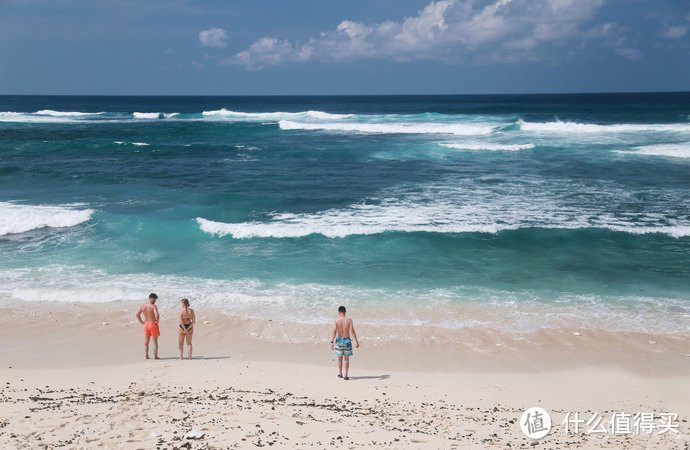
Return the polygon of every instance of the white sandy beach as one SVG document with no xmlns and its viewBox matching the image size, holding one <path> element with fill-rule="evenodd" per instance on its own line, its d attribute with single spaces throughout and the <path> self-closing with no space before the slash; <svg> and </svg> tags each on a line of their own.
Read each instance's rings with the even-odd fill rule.
<svg viewBox="0 0 690 450">
<path fill-rule="evenodd" d="M 163 311 L 160 361 L 143 360 L 142 329 L 133 321 L 134 303 L 87 304 L 15 303 L 1 308 L 0 334 L 6 345 L 1 349 L 2 399 L 0 403 L 0 440 L 5 448 L 248 448 L 268 446 L 279 448 L 510 448 L 535 446 L 546 448 L 689 448 L 690 394 L 686 384 L 690 374 L 689 337 L 565 330 L 522 334 L 469 330 L 453 332 L 418 327 L 409 332 L 414 338 L 403 345 L 388 337 L 406 331 L 359 326 L 362 346 L 356 350 L 349 382 L 337 380 L 335 363 L 328 344 L 329 325 L 311 326 L 236 318 L 212 311 L 198 311 L 194 361 L 177 361 L 176 321 L 171 311 Z M 567 412 L 577 412 L 587 419 L 598 411 L 607 425 L 612 412 L 678 412 L 679 432 L 660 435 L 565 434 L 561 423 Z M 525 437 L 518 426 L 523 410 L 540 405 L 550 413 L 554 423 L 551 433 L 537 442 Z M 289 343 L 289 335 L 321 339 L 313 344 Z M 199 439 L 184 438 L 190 430 L 204 436 Z"/>
</svg>

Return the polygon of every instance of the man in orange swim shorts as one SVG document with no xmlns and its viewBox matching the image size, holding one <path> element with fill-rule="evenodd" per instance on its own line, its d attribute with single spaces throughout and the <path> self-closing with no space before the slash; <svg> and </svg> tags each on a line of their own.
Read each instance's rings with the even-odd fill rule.
<svg viewBox="0 0 690 450">
<path fill-rule="evenodd" d="M 160 316 L 156 305 L 155 304 L 158 297 L 155 293 L 151 293 L 148 299 L 148 303 L 142 304 L 136 314 L 136 316 L 140 323 L 144 325 L 145 339 L 145 351 L 146 359 L 149 359 L 149 343 L 152 336 L 153 338 L 154 346 L 154 359 L 158 360 L 158 337 L 160 336 L 159 325 Z M 142 315 L 144 316 L 144 320 L 142 320 Z"/>
</svg>

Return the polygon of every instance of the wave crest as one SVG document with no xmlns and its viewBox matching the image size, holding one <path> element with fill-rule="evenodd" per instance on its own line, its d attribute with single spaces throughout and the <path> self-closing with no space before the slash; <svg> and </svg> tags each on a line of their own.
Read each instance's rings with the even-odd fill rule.
<svg viewBox="0 0 690 450">
<path fill-rule="evenodd" d="M 33 114 L 45 116 L 62 117 L 77 117 L 92 116 L 97 115 L 104 114 L 104 112 L 87 112 L 65 111 L 58 111 L 48 109 L 40 110 Z"/>
<path fill-rule="evenodd" d="M 464 124 L 426 123 L 371 123 L 355 122 L 303 123 L 286 120 L 281 120 L 279 123 L 280 128 L 284 130 L 305 130 L 328 131 L 343 131 L 378 134 L 442 134 L 465 135 L 485 135 L 494 132 L 494 127 L 486 125 Z"/>
<path fill-rule="evenodd" d="M 46 228 L 56 228 L 73 227 L 89 220 L 95 211 L 91 209 L 85 209 L 81 210 L 66 206 L 23 205 L 19 204 L 4 202 L 0 202 L 0 236 L 22 233 L 37 229 Z"/>
<path fill-rule="evenodd" d="M 246 121 L 276 121 L 289 119 L 294 120 L 316 119 L 319 120 L 336 120 L 350 118 L 352 114 L 338 114 L 312 110 L 300 112 L 243 112 L 228 110 L 223 108 L 219 110 L 205 111 L 201 112 L 204 117 L 212 117 L 221 118 L 229 120 Z"/>
<path fill-rule="evenodd" d="M 659 156 L 677 158 L 690 158 L 690 142 L 684 142 L 686 143 L 672 144 L 661 144 L 641 146 L 636 147 L 631 151 L 622 151 L 624 150 L 617 151 L 617 153 L 634 155 L 653 156 Z"/>
<path fill-rule="evenodd" d="M 550 122 L 527 122 L 519 119 L 517 123 L 521 131 L 540 132 L 565 133 L 606 133 L 610 132 L 617 133 L 626 133 L 651 131 L 662 132 L 690 132 L 690 124 L 598 124 L 571 122 L 558 120 Z"/>
<path fill-rule="evenodd" d="M 157 119 L 164 118 L 164 114 L 163 113 L 153 112 L 133 112 L 132 114 L 134 118 L 141 119 Z"/>
<path fill-rule="evenodd" d="M 0 112 L 0 122 L 25 123 L 63 123 L 76 122 L 78 118 L 67 116 L 43 115 L 28 113 L 13 112 L 7 111 L 9 112 Z"/>
</svg>

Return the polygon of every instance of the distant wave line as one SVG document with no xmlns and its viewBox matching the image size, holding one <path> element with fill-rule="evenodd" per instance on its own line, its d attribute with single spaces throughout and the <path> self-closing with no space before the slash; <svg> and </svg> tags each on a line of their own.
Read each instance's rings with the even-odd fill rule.
<svg viewBox="0 0 690 450">
<path fill-rule="evenodd" d="M 236 239 L 265 238 L 298 238 L 313 235 L 320 235 L 330 238 L 344 238 L 349 236 L 382 234 L 387 232 L 408 233 L 422 232 L 448 234 L 461 233 L 479 233 L 496 234 L 503 231 L 526 229 L 559 229 L 570 230 L 601 229 L 633 234 L 663 234 L 678 238 L 690 236 L 690 225 L 662 226 L 630 226 L 598 224 L 594 225 L 540 224 L 501 224 L 497 223 L 477 224 L 458 223 L 452 224 L 401 224 L 397 226 L 389 224 L 336 224 L 320 226 L 297 222 L 288 223 L 274 222 L 255 222 L 227 223 L 214 221 L 199 217 L 195 220 L 203 232 L 219 237 L 230 236 Z"/>
</svg>

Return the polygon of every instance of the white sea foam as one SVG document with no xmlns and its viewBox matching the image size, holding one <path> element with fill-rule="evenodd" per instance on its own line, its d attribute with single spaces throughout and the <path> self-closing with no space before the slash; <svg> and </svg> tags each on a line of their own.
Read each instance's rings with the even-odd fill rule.
<svg viewBox="0 0 690 450">
<path fill-rule="evenodd" d="M 206 117 L 218 117 L 231 119 L 250 120 L 278 120 L 291 113 L 281 112 L 253 113 L 241 112 L 229 110 L 223 108 L 219 110 L 203 111 L 202 115 Z"/>
<path fill-rule="evenodd" d="M 685 215 L 682 205 L 674 212 L 674 204 L 662 203 L 650 206 L 651 212 L 631 215 L 609 209 L 617 202 L 626 201 L 626 192 L 614 186 L 607 186 L 606 191 L 597 191 L 586 185 L 551 186 L 545 187 L 526 182 L 504 185 L 485 184 L 459 179 L 443 185 L 414 186 L 381 199 L 369 199 L 367 203 L 356 203 L 344 208 L 337 208 L 311 213 L 276 213 L 264 221 L 225 223 L 200 217 L 196 219 L 201 231 L 220 237 L 227 235 L 237 239 L 260 238 L 295 238 L 318 234 L 331 238 L 397 232 L 472 233 L 496 233 L 506 230 L 533 228 L 574 229 L 596 228 L 638 234 L 660 233 L 676 237 L 690 236 L 690 222 L 684 219 Z M 603 197 L 596 202 L 581 203 L 573 193 L 584 198 Z M 670 220 L 669 215 L 675 215 L 677 219 Z"/>
<path fill-rule="evenodd" d="M 352 117 L 352 114 L 336 114 L 313 110 L 298 112 L 243 112 L 228 110 L 224 108 L 219 110 L 205 111 L 201 114 L 206 117 L 216 118 L 220 118 L 228 120 L 245 121 L 276 121 L 288 119 L 293 120 L 306 120 L 310 119 L 323 120 L 337 120 Z"/>
<path fill-rule="evenodd" d="M 73 207 L 65 206 L 28 205 L 5 202 L 0 202 L 0 236 L 22 233 L 29 231 L 48 227 L 55 228 L 71 227 L 80 224 L 89 220 L 94 212 L 92 209 L 77 209 Z"/>
<path fill-rule="evenodd" d="M 87 119 L 90 117 L 101 115 L 103 112 L 90 113 L 84 112 L 56 111 L 47 109 L 34 112 L 36 113 L 13 112 L 9 111 L 5 112 L 0 112 L 0 122 L 33 123 L 64 123 L 79 122 L 79 119 Z"/>
<path fill-rule="evenodd" d="M 400 209 L 408 216 L 398 216 L 402 221 L 396 221 L 394 213 L 380 221 L 376 222 L 365 215 L 361 217 L 356 216 L 357 205 L 354 205 L 351 211 L 328 211 L 322 215 L 309 216 L 305 215 L 281 214 L 274 216 L 271 222 L 260 222 L 226 223 L 208 220 L 200 217 L 196 219 L 202 231 L 220 237 L 229 235 L 237 239 L 260 238 L 292 238 L 318 234 L 333 238 L 339 238 L 355 235 L 363 235 L 378 234 L 388 232 L 427 232 L 450 233 L 476 232 L 485 233 L 496 233 L 502 230 L 516 228 L 508 225 L 492 224 L 435 224 L 420 217 L 411 217 L 412 209 Z"/>
<path fill-rule="evenodd" d="M 442 146 L 450 148 L 462 150 L 483 151 L 483 150 L 490 151 L 516 151 L 535 148 L 535 145 L 531 143 L 523 144 L 503 144 L 487 142 L 450 142 L 448 143 L 441 143 Z"/>
<path fill-rule="evenodd" d="M 104 112 L 94 112 L 96 113 L 88 112 L 84 112 L 62 111 L 58 111 L 46 109 L 40 110 L 35 112 L 36 115 L 50 116 L 59 117 L 77 117 L 92 116 L 97 115 L 104 114 Z"/>
<path fill-rule="evenodd" d="M 634 147 L 634 150 L 630 151 L 622 150 L 617 151 L 617 153 L 634 155 L 653 156 L 660 156 L 676 158 L 690 158 L 690 142 L 683 142 L 685 143 L 671 144 L 659 144 Z"/>
<path fill-rule="evenodd" d="M 154 112 L 133 112 L 133 117 L 139 119 L 157 119 L 165 117 L 166 116 L 162 113 Z"/>
<path fill-rule="evenodd" d="M 0 122 L 30 123 L 65 123 L 74 122 L 78 119 L 74 117 L 60 116 L 40 115 L 31 113 L 9 112 L 0 112 Z"/>
<path fill-rule="evenodd" d="M 690 236 L 690 225 L 661 226 L 629 226 L 611 225 L 604 227 L 612 230 L 634 234 L 656 234 L 656 233 L 669 235 L 677 238 Z"/>
<path fill-rule="evenodd" d="M 281 120 L 279 123 L 280 128 L 284 130 L 306 130 L 329 131 L 346 131 L 362 133 L 383 134 L 442 134 L 465 135 L 483 135 L 492 133 L 494 127 L 488 125 L 472 124 L 468 123 L 462 124 L 434 123 L 380 123 L 346 122 L 308 123 L 298 122 L 286 120 Z"/>
<path fill-rule="evenodd" d="M 614 133 L 655 132 L 674 132 L 685 133 L 690 132 L 690 124 L 685 123 L 667 124 L 600 124 L 582 123 L 562 121 L 544 122 L 527 122 L 519 119 L 517 123 L 522 131 L 556 133 Z"/>
<path fill-rule="evenodd" d="M 669 333 L 690 331 L 687 320 L 690 310 L 687 302 L 660 297 L 604 297 L 566 294 L 545 299 L 536 293 L 524 292 L 519 293 L 463 286 L 440 289 L 388 289 L 360 288 L 344 285 L 308 283 L 303 284 L 285 283 L 270 284 L 256 279 L 237 279 L 227 280 L 175 275 L 139 274 L 113 274 L 80 266 L 53 266 L 0 270 L 0 300 L 100 303 L 122 301 L 143 301 L 148 292 L 155 291 L 159 296 L 159 308 L 173 312 L 181 296 L 187 297 L 197 307 L 213 307 L 249 318 L 276 319 L 322 325 L 331 319 L 333 304 L 345 303 L 359 312 L 359 323 L 371 325 L 431 326 L 450 329 L 458 329 L 478 327 L 521 332 L 550 328 L 600 328 L 628 331 L 663 331 Z M 384 339 L 398 331 L 373 327 L 372 339 Z M 293 333 L 290 339 L 314 341 L 310 331 L 303 335 Z M 261 333 L 260 338 L 273 339 L 279 337 Z"/>
<path fill-rule="evenodd" d="M 115 144 L 122 145 L 126 145 L 128 144 L 136 146 L 149 146 L 150 144 L 143 142 L 134 142 L 118 141 L 114 141 Z"/>
<path fill-rule="evenodd" d="M 544 222 L 505 223 L 501 221 L 481 223 L 460 220 L 452 221 L 449 217 L 453 215 L 450 211 L 442 214 L 441 223 L 436 223 L 435 219 L 414 215 L 429 208 L 411 205 L 406 208 L 400 208 L 398 212 L 386 211 L 387 216 L 381 217 L 379 221 L 366 215 L 356 216 L 356 205 L 349 211 L 328 211 L 324 214 L 306 215 L 281 214 L 274 216 L 271 222 L 255 222 L 227 223 L 208 220 L 200 217 L 196 219 L 201 231 L 220 237 L 229 235 L 237 239 L 262 238 L 295 238 L 318 234 L 332 238 L 341 238 L 349 236 L 379 234 L 389 232 L 475 233 L 486 233 L 495 234 L 502 231 L 524 228 L 575 229 L 597 228 L 634 234 L 665 234 L 677 238 L 690 236 L 690 225 L 658 226 L 615 225 L 604 222 L 591 224 L 580 222 L 550 222 L 547 218 Z M 341 221 L 343 217 L 347 217 L 346 221 Z"/>
<path fill-rule="evenodd" d="M 316 119 L 327 120 L 332 120 L 345 119 L 353 116 L 350 114 L 337 114 L 324 112 L 320 111 L 310 110 L 305 113 L 309 116 Z"/>
</svg>

